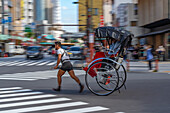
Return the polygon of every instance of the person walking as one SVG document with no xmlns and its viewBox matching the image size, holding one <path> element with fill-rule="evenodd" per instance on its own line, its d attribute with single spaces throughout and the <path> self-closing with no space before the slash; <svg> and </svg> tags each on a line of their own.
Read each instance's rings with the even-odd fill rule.
<svg viewBox="0 0 170 113">
<path fill-rule="evenodd" d="M 149 72 L 153 71 L 152 70 L 152 66 L 153 54 L 153 49 L 151 45 L 148 45 L 147 50 L 147 59 L 149 67 Z"/>
<path fill-rule="evenodd" d="M 73 79 L 78 83 L 80 87 L 80 92 L 79 90 L 80 94 L 83 90 L 84 89 L 84 85 L 82 85 L 78 77 L 76 77 L 74 72 L 73 67 L 70 61 L 70 59 L 67 53 L 64 49 L 61 48 L 61 42 L 55 42 L 55 49 L 57 50 L 58 58 L 56 66 L 55 65 L 54 69 L 57 69 L 59 65 L 59 64 L 61 60 L 62 65 L 58 72 L 57 76 L 58 80 L 58 88 L 53 88 L 54 91 L 59 91 L 61 90 L 61 86 L 62 78 L 61 78 L 65 73 L 67 71 L 71 77 Z"/>
</svg>

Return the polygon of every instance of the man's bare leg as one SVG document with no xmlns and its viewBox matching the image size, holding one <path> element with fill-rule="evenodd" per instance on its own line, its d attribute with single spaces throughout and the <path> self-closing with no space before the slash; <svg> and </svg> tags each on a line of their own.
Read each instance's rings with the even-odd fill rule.
<svg viewBox="0 0 170 113">
<path fill-rule="evenodd" d="M 83 90 L 84 88 L 84 84 L 83 86 L 78 78 L 77 76 L 76 78 L 74 71 L 72 70 L 68 72 L 72 79 L 74 79 L 80 86 L 80 94 Z"/>
<path fill-rule="evenodd" d="M 58 88 L 56 89 L 57 88 L 53 88 L 53 90 L 58 91 L 62 90 L 61 89 L 61 85 L 62 79 L 61 78 L 65 73 L 66 72 L 60 69 L 59 70 L 57 76 L 58 84 Z"/>
</svg>

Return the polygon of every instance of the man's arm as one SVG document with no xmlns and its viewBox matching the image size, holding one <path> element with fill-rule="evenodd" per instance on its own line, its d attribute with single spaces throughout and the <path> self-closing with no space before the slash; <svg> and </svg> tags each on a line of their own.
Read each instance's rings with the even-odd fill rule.
<svg viewBox="0 0 170 113">
<path fill-rule="evenodd" d="M 54 69 L 57 69 L 59 64 L 61 60 L 61 56 L 63 55 L 59 54 L 58 53 L 58 58 L 56 66 L 55 65 Z"/>
</svg>

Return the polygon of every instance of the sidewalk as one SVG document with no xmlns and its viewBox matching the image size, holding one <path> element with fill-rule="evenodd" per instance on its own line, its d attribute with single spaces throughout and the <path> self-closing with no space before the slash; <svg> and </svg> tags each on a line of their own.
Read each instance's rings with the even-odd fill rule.
<svg viewBox="0 0 170 113">
<path fill-rule="evenodd" d="M 132 72 L 148 72 L 148 65 L 147 61 L 141 61 L 135 62 L 131 61 L 130 64 L 130 66 L 129 71 Z M 159 62 L 158 65 L 158 72 L 169 73 L 170 73 L 170 61 L 162 61 L 164 62 Z M 153 69 L 154 71 L 155 68 L 155 62 L 152 63 Z M 123 65 L 126 66 L 126 64 Z"/>
</svg>

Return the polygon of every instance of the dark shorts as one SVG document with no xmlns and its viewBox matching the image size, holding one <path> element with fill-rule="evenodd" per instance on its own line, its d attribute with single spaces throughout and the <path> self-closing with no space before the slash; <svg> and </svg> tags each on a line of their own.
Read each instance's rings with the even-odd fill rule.
<svg viewBox="0 0 170 113">
<path fill-rule="evenodd" d="M 68 71 L 68 72 L 74 69 L 73 68 L 73 67 L 70 61 L 63 63 L 60 69 L 64 71 Z"/>
</svg>

